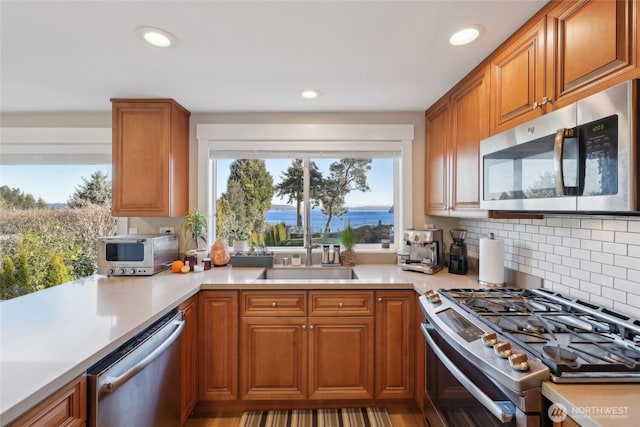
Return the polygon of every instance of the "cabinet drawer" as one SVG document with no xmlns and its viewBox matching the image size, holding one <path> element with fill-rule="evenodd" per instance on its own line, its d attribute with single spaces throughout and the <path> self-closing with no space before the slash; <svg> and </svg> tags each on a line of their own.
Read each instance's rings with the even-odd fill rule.
<svg viewBox="0 0 640 427">
<path fill-rule="evenodd" d="M 81 376 L 58 391 L 14 422 L 10 427 L 54 427 L 58 426 L 73 427 L 77 427 L 84 426 L 86 421 L 87 396 L 86 383 L 86 376 Z"/>
<path fill-rule="evenodd" d="M 241 316 L 306 316 L 307 296 L 306 291 L 246 291 L 241 293 Z"/>
<path fill-rule="evenodd" d="M 374 312 L 374 295 L 373 291 L 309 291 L 309 316 L 373 316 Z"/>
</svg>

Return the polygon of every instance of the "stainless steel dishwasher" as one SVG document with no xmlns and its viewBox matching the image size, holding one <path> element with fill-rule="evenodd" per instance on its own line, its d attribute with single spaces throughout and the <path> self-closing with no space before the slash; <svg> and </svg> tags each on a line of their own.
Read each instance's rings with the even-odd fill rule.
<svg viewBox="0 0 640 427">
<path fill-rule="evenodd" d="M 87 372 L 89 388 L 88 427 L 95 427 L 166 427 L 180 426 L 180 348 L 178 339 L 184 327 L 182 313 L 174 311 L 168 314 L 93 366 Z"/>
</svg>

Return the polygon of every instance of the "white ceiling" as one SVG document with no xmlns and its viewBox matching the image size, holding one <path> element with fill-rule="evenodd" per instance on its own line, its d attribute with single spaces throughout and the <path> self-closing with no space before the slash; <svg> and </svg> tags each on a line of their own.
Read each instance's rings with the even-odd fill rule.
<svg viewBox="0 0 640 427">
<path fill-rule="evenodd" d="M 48 112 L 111 111 L 111 97 L 172 97 L 192 112 L 253 111 L 422 111 L 434 102 L 547 2 L 542 1 L 304 1 L 28 1 L 0 0 L 0 112 Z M 160 49 L 145 44 L 134 33 L 135 28 L 144 25 L 160 27 L 176 36 L 179 41 L 175 47 Z M 466 24 L 482 24 L 486 29 L 481 39 L 468 46 L 454 47 L 447 44 L 450 33 Z M 319 89 L 322 95 L 314 100 L 304 100 L 298 95 L 305 88 Z"/>
</svg>

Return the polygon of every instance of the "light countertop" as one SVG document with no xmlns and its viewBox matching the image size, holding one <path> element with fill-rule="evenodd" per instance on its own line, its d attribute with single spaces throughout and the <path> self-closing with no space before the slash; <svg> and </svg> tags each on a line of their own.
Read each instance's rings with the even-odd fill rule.
<svg viewBox="0 0 640 427">
<path fill-rule="evenodd" d="M 637 424 L 640 417 L 640 384 L 635 383 L 615 384 L 558 384 L 550 382 L 544 382 L 542 388 L 542 392 L 551 402 L 563 405 L 568 415 L 582 427 L 626 427 Z"/>
<path fill-rule="evenodd" d="M 460 286 L 477 287 L 474 277 L 450 275 L 444 271 L 432 276 L 411 272 L 403 272 L 396 265 L 362 265 L 355 267 L 358 280 L 317 280 L 303 281 L 257 280 L 264 268 L 234 268 L 230 266 L 212 269 L 201 273 L 177 274 L 166 271 L 153 276 L 139 277 L 109 277 L 96 275 L 27 295 L 0 303 L 0 424 L 4 426 L 69 382 L 84 373 L 87 369 L 175 307 L 202 289 L 273 289 L 400 288 L 413 288 L 420 293 L 430 288 Z"/>
<path fill-rule="evenodd" d="M 355 265 L 356 280 L 261 280 L 264 268 L 234 268 L 230 266 L 212 269 L 201 273 L 177 274 L 168 271 L 145 277 L 119 277 L 93 276 L 0 303 L 0 425 L 4 426 L 72 380 L 81 375 L 94 364 L 187 299 L 203 289 L 412 289 L 421 294 L 430 289 L 447 288 L 478 288 L 477 276 L 448 274 L 445 270 L 433 275 L 402 271 L 398 266 L 390 264 Z M 632 404 L 637 411 L 639 405 L 637 400 Z M 560 388 L 559 395 L 565 396 Z"/>
</svg>

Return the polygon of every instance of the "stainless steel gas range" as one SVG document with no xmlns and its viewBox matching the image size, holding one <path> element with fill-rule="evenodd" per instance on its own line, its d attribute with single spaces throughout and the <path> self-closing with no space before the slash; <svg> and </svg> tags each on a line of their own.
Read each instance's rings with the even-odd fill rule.
<svg viewBox="0 0 640 427">
<path fill-rule="evenodd" d="M 549 380 L 560 383 L 591 382 L 640 382 L 640 321 L 585 302 L 543 289 L 492 288 L 488 289 L 455 289 L 431 291 L 419 298 L 425 321 L 422 328 L 427 343 L 426 392 L 425 412 L 430 423 L 453 426 L 473 424 L 531 426 L 543 425 L 547 421 L 540 389 L 542 381 Z"/>
</svg>

